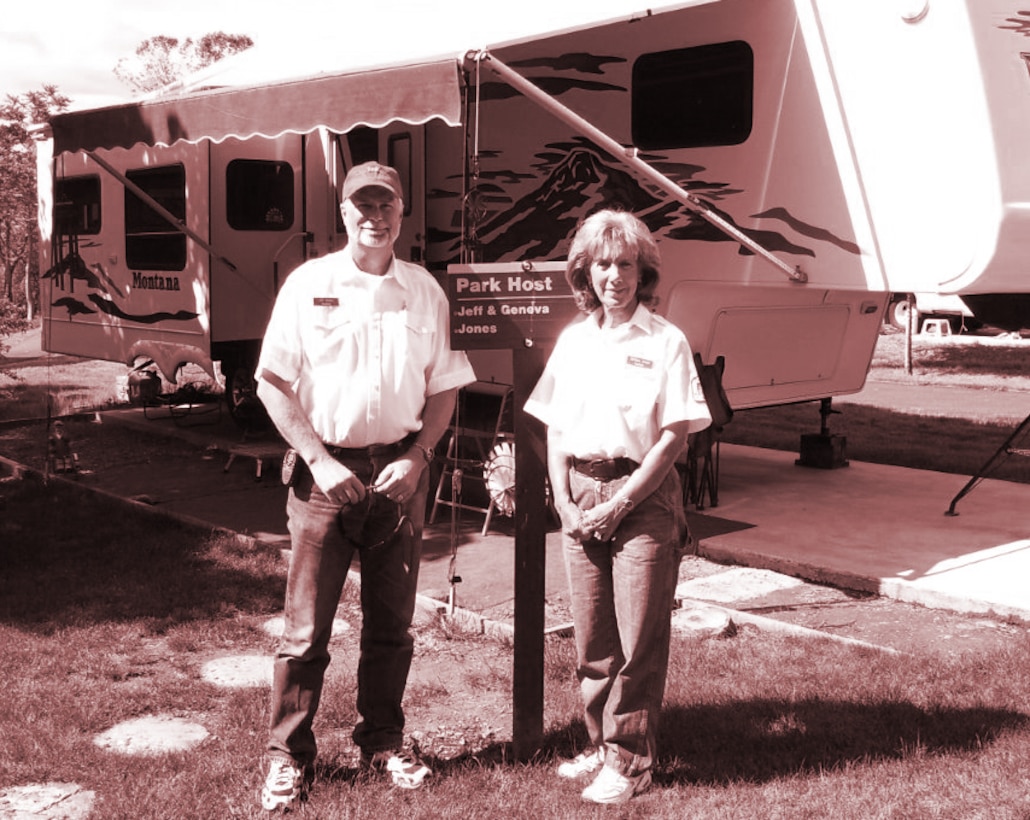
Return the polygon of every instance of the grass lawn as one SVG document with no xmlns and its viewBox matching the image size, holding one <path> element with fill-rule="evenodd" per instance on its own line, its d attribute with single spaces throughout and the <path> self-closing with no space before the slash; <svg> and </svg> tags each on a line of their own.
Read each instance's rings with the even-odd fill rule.
<svg viewBox="0 0 1030 820">
<path fill-rule="evenodd" d="M 312 798 L 291 815 L 300 818 L 703 818 L 707 820 L 860 818 L 1025 820 L 1030 814 L 1030 637 L 1021 631 L 1009 642 L 961 654 L 894 655 L 838 642 L 742 629 L 724 638 L 674 637 L 654 788 L 618 810 L 587 806 L 579 799 L 580 784 L 561 783 L 553 771 L 558 758 L 577 752 L 585 742 L 569 638 L 549 636 L 545 646 L 544 735 L 539 754 L 525 762 L 511 758 L 511 646 L 497 640 L 455 632 L 445 621 L 423 620 L 416 628 L 416 662 L 406 696 L 407 728 L 437 773 L 421 792 L 401 792 L 357 772 L 352 742 L 359 615 L 354 587 L 348 584 L 339 616 L 353 627 L 334 639 L 332 664 L 316 727 L 322 749 Z M 73 783 L 93 796 L 92 817 L 113 820 L 250 818 L 266 816 L 257 803 L 268 706 L 268 685 L 224 687 L 204 676 L 207 663 L 230 656 L 271 656 L 276 641 L 262 626 L 281 610 L 285 577 L 280 555 L 153 516 L 62 482 L 0 481 L 0 642 L 5 660 L 0 670 L 0 817 L 7 817 L 3 790 L 38 783 Z M 131 757 L 97 745 L 97 737 L 122 722 L 146 716 L 173 716 L 203 725 L 208 739 L 191 751 Z M 788 451 L 819 422 L 815 405 L 740 413 L 728 430 L 762 429 L 762 447 L 789 435 Z M 1019 380 L 1017 373 L 1000 373 L 1012 351 L 982 363 L 978 378 Z M 854 407 L 848 409 L 849 454 L 855 459 L 859 436 Z M 966 379 L 942 363 L 925 365 L 934 379 Z M 892 449 L 921 459 L 901 433 Z M 894 429 L 902 421 L 882 416 L 863 423 Z"/>
<path fill-rule="evenodd" d="M 0 355 L 17 356 L 6 365 L 0 357 L 0 421 L 69 415 L 81 412 L 106 409 L 126 403 L 128 369 L 124 363 L 99 360 L 81 359 L 65 355 L 44 353 L 36 358 L 28 358 L 29 352 L 38 353 L 38 327 L 28 333 L 33 334 L 31 344 L 25 333 L 12 340 L 0 339 Z M 203 393 L 220 392 L 210 376 L 196 365 L 188 365 L 179 372 L 177 386 L 165 384 L 163 389 L 168 393 L 176 387 Z"/>
<path fill-rule="evenodd" d="M 338 638 L 316 730 L 322 743 L 316 788 L 298 818 L 460 817 L 863 818 L 1025 818 L 1030 810 L 1030 727 L 1026 706 L 1030 683 L 1030 638 L 1020 635 L 1003 649 L 952 656 L 897 656 L 843 644 L 742 629 L 729 638 L 675 637 L 654 788 L 621 810 L 607 812 L 579 801 L 579 785 L 558 781 L 553 765 L 584 744 L 569 638 L 548 637 L 545 655 L 545 733 L 539 754 L 530 761 L 513 761 L 510 748 L 510 647 L 493 639 L 454 633 L 443 622 L 427 622 L 416 629 L 416 664 L 407 697 L 408 727 L 437 773 L 418 793 L 400 792 L 357 772 L 349 731 L 354 721 L 355 631 Z M 280 610 L 284 580 L 280 557 L 152 517 L 55 482 L 45 488 L 26 481 L 0 483 L 0 561 L 0 644 L 5 648 L 0 701 L 0 790 L 32 783 L 74 783 L 94 794 L 94 818 L 219 818 L 264 816 L 256 802 L 267 712 L 267 686 L 225 688 L 202 677 L 206 662 L 234 654 L 270 655 L 275 641 L 260 625 Z M 98 746 L 95 738 L 124 720 L 160 715 L 188 718 L 208 730 L 208 740 L 192 751 L 130 757 Z M 340 609 L 344 620 L 358 617 L 352 589 Z"/>
<path fill-rule="evenodd" d="M 847 456 L 854 460 L 969 475 L 973 475 L 1008 438 L 1015 428 L 1011 422 L 992 419 L 990 411 L 991 391 L 1019 391 L 1027 393 L 1027 410 L 1030 414 L 1030 344 L 1008 338 L 958 337 L 943 340 L 916 336 L 913 342 L 913 365 L 911 374 L 904 367 L 904 334 L 886 333 L 880 337 L 868 378 L 873 381 L 976 389 L 976 399 L 969 402 L 968 418 L 929 417 L 884 408 L 847 403 L 833 405 L 841 413 L 831 416 L 830 432 L 847 437 Z M 820 432 L 819 401 L 738 411 L 722 436 L 725 442 L 798 452 L 801 434 Z M 1007 459 L 990 477 L 1030 483 L 1030 459 Z"/>
</svg>

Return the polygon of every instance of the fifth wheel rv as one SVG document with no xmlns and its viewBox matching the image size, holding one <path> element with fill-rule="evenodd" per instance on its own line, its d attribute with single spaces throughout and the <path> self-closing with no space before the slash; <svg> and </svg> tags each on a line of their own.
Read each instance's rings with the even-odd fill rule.
<svg viewBox="0 0 1030 820">
<path fill-rule="evenodd" d="M 154 362 L 170 382 L 186 362 L 222 369 L 234 407 L 246 396 L 260 339 L 277 289 L 298 263 L 340 248 L 346 240 L 338 215 L 340 185 L 348 167 L 373 157 L 398 168 L 406 184 L 406 233 L 396 248 L 445 280 L 450 265 L 561 261 L 579 219 L 604 204 L 631 209 L 660 239 L 664 273 L 658 310 L 682 327 L 705 362 L 725 359 L 724 387 L 735 409 L 826 398 L 862 388 L 891 293 L 926 292 L 960 295 L 974 312 L 1022 321 L 1027 307 L 1026 259 L 1030 258 L 1030 164 L 1023 159 L 1030 126 L 1030 14 L 1008 0 L 709 0 L 629 13 L 611 20 L 442 57 L 403 57 L 384 67 L 344 66 L 303 77 L 253 83 L 246 70 L 262 58 L 257 49 L 228 59 L 191 82 L 144 101 L 54 116 L 39 155 L 45 349 L 128 363 Z M 479 378 L 510 382 L 510 358 L 473 350 Z"/>
</svg>

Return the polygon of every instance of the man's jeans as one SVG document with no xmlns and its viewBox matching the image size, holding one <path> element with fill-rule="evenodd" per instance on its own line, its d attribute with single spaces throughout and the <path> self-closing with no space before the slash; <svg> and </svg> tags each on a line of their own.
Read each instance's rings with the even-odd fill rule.
<svg viewBox="0 0 1030 820">
<path fill-rule="evenodd" d="M 315 760 L 317 750 L 312 723 L 318 707 L 329 659 L 328 645 L 343 585 L 356 550 L 359 554 L 363 618 L 357 679 L 357 709 L 361 719 L 351 735 L 364 754 L 402 748 L 404 717 L 401 705 L 413 653 L 413 638 L 409 630 L 414 610 L 429 473 L 424 470 L 417 491 L 402 507 L 407 519 L 394 535 L 400 511 L 396 503 L 371 493 L 366 501 L 343 509 L 325 497 L 305 469 L 290 493 L 287 507 L 292 545 L 285 603 L 285 626 L 274 665 L 269 752 L 307 765 Z M 391 458 L 339 459 L 368 486 Z"/>
<path fill-rule="evenodd" d="M 673 468 L 660 487 L 625 516 L 610 543 L 593 540 L 583 543 L 563 535 L 564 554 L 570 588 L 577 655 L 577 672 L 585 709 L 585 722 L 592 747 L 606 746 L 606 764 L 629 777 L 652 767 L 656 754 L 656 735 L 668 667 L 672 608 L 679 567 L 687 534 L 679 476 Z M 573 500 L 584 511 L 616 495 L 627 479 L 600 481 L 571 470 L 570 485 Z"/>
</svg>

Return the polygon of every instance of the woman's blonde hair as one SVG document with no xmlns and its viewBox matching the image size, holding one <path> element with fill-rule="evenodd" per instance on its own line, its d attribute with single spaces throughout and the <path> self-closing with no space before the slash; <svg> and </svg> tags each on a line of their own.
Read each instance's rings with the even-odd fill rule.
<svg viewBox="0 0 1030 820">
<path fill-rule="evenodd" d="M 636 297 L 640 303 L 651 306 L 657 303 L 656 289 L 659 277 L 660 255 L 657 244 L 647 226 L 630 212 L 605 209 L 596 212 L 585 219 L 577 230 L 570 248 L 566 270 L 566 276 L 578 308 L 585 312 L 593 312 L 601 303 L 592 285 L 589 267 L 599 257 L 614 258 L 626 251 L 635 257 L 641 270 Z"/>
</svg>

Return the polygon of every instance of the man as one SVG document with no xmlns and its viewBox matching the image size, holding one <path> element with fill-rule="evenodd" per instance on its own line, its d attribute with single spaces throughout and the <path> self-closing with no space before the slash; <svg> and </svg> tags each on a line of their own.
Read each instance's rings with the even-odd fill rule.
<svg viewBox="0 0 1030 820">
<path fill-rule="evenodd" d="M 298 456 L 287 507 L 292 547 L 285 602 L 285 625 L 275 662 L 268 749 L 270 760 L 261 802 L 266 810 L 285 809 L 299 799 L 310 778 L 317 750 L 312 726 L 329 660 L 327 648 L 343 584 L 356 550 L 360 552 L 362 624 L 357 682 L 358 723 L 351 734 L 361 753 L 363 766 L 388 772 L 400 788 L 419 788 L 430 769 L 403 750 L 404 717 L 401 705 L 414 643 L 409 629 L 414 610 L 424 514 L 434 447 L 450 423 L 457 390 L 476 378 L 465 355 L 449 349 L 447 300 L 442 289 L 425 269 L 393 257 L 403 211 L 402 187 L 396 170 L 371 161 L 354 167 L 345 178 L 341 211 L 349 242 L 343 250 L 305 263 L 287 279 L 278 296 L 266 332 L 257 370 L 258 393 L 275 425 Z"/>
</svg>

